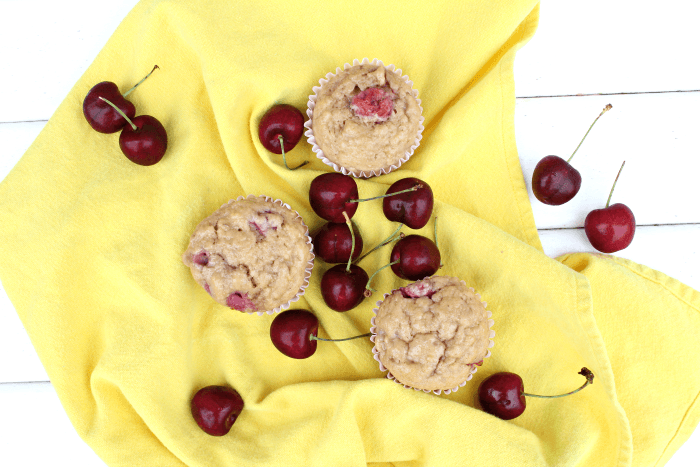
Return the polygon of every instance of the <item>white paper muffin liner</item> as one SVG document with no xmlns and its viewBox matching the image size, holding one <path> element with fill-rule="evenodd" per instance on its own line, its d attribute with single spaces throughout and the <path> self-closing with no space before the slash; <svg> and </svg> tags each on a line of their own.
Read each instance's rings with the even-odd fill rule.
<svg viewBox="0 0 700 467">
<path fill-rule="evenodd" d="M 378 363 L 380 371 L 387 371 L 387 378 L 403 386 L 408 389 L 412 389 L 428 393 L 432 392 L 437 395 L 443 393 L 448 394 L 455 392 L 473 378 L 473 374 L 477 372 L 478 362 L 471 365 L 471 372 L 465 380 L 457 386 L 451 389 L 441 390 L 443 389 L 431 390 L 416 388 L 398 381 L 395 377 L 383 364 L 380 360 L 375 340 L 377 335 L 375 320 L 378 310 L 380 306 L 386 298 L 399 289 L 396 289 L 384 294 L 383 299 L 376 302 L 376 306 L 373 310 L 374 314 L 371 319 L 371 326 L 370 331 L 371 335 L 370 340 L 375 344 L 372 349 L 373 357 Z M 491 320 L 492 312 L 487 309 L 486 311 L 488 319 L 489 335 L 489 343 L 487 346 L 487 352 L 482 361 L 491 356 L 491 349 L 494 345 L 495 331 L 491 329 L 494 323 L 493 318 Z M 481 300 L 481 296 L 471 287 L 467 288 L 476 294 L 477 298 Z M 482 301 L 483 306 L 487 308 L 487 303 Z M 465 281 L 460 281 L 465 285 Z"/>
<path fill-rule="evenodd" d="M 267 202 L 272 202 L 288 209 L 294 213 L 300 221 L 305 229 L 306 243 L 309 247 L 310 253 L 310 258 L 305 269 L 305 273 L 303 282 L 295 296 L 287 302 L 278 306 L 271 310 L 257 311 L 245 311 L 245 313 L 252 314 L 256 314 L 260 316 L 267 314 L 271 315 L 279 312 L 285 310 L 290 307 L 291 303 L 298 301 L 305 292 L 305 289 L 308 287 L 314 264 L 314 260 L 315 256 L 313 250 L 313 245 L 312 240 L 309 234 L 309 229 L 298 212 L 291 208 L 289 204 L 285 203 L 278 199 L 274 199 L 270 197 L 262 195 L 258 196 L 254 195 L 249 195 L 247 196 L 240 196 L 234 201 L 239 201 L 245 199 L 260 198 Z"/>
<path fill-rule="evenodd" d="M 369 178 L 386 174 L 398 169 L 402 164 L 408 161 L 420 144 L 422 137 L 424 117 L 422 115 L 423 109 L 421 105 L 421 101 L 418 97 L 418 91 L 413 88 L 413 83 L 406 74 L 402 76 L 402 70 L 397 68 L 393 65 L 389 65 L 385 66 L 381 60 L 375 59 L 370 62 L 368 58 L 364 58 L 361 63 L 358 59 L 354 59 L 353 64 L 345 63 L 343 71 L 339 66 L 334 73 L 328 72 L 325 78 L 319 79 L 319 86 L 314 86 L 311 90 L 315 93 L 309 96 L 309 100 L 307 106 L 307 113 L 308 119 L 304 125 L 308 130 L 304 133 L 316 156 L 336 171 L 346 175 L 350 175 L 357 178 Z M 392 165 L 377 170 L 365 171 L 358 171 L 350 170 L 331 161 L 326 157 L 323 151 L 316 142 L 313 127 L 313 112 L 316 105 L 317 97 L 319 91 L 324 84 L 341 72 L 355 66 L 369 64 L 383 66 L 389 71 L 397 75 L 411 87 L 421 112 L 419 120 L 418 132 L 414 142 L 399 161 Z"/>
</svg>

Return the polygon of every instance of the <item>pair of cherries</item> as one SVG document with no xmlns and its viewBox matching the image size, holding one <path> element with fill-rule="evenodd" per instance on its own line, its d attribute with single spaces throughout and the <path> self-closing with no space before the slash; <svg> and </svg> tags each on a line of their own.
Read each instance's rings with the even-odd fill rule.
<svg viewBox="0 0 700 467">
<path fill-rule="evenodd" d="M 120 149 L 127 158 L 138 165 L 149 166 L 161 161 L 167 148 L 167 134 L 162 124 L 154 117 L 147 115 L 135 116 L 136 112 L 135 106 L 126 97 L 154 72 L 159 67 L 156 65 L 143 79 L 122 95 L 115 83 L 107 81 L 96 84 L 87 94 L 83 103 L 83 112 L 86 119 L 92 128 L 101 133 L 110 134 L 121 130 L 119 141 Z"/>
<path fill-rule="evenodd" d="M 382 198 L 384 215 L 389 220 L 416 229 L 424 227 L 431 217 L 434 203 L 432 190 L 427 183 L 416 178 L 404 178 L 391 185 L 384 196 L 360 200 L 357 185 L 352 177 L 336 173 L 325 173 L 312 180 L 309 192 L 309 199 L 312 208 L 320 217 L 328 221 L 314 236 L 314 247 L 318 257 L 329 263 L 348 263 L 334 266 L 325 272 L 321 281 L 321 290 L 324 300 L 329 307 L 337 311 L 347 311 L 359 305 L 365 297 L 370 295 L 369 288 L 370 276 L 359 266 L 355 264 L 367 255 L 360 256 L 363 246 L 362 236 L 349 219 L 356 213 L 359 202 Z M 401 236 L 392 249 L 390 266 L 397 276 L 409 280 L 418 280 L 435 273 L 440 268 L 440 253 L 435 243 L 425 237 L 418 235 Z M 391 236 L 367 254 L 394 240 L 400 227 Z"/>
<path fill-rule="evenodd" d="M 569 163 L 598 119 L 612 107 L 609 103 L 593 122 L 572 155 L 566 160 L 554 155 L 547 156 L 539 161 L 534 170 L 532 180 L 532 190 L 536 198 L 545 204 L 552 205 L 561 205 L 571 200 L 580 190 L 582 178 L 580 173 Z M 593 210 L 587 216 L 584 223 L 584 230 L 592 246 L 603 253 L 611 253 L 622 250 L 631 244 L 636 228 L 635 218 L 630 208 L 624 204 L 620 203 L 610 205 L 610 200 L 620 173 L 618 173 L 607 201 L 605 208 Z"/>
</svg>

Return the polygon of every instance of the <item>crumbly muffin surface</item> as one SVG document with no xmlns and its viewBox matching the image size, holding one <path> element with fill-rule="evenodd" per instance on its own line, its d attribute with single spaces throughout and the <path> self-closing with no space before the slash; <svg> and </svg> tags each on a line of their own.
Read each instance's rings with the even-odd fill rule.
<svg viewBox="0 0 700 467">
<path fill-rule="evenodd" d="M 194 278 L 218 303 L 240 311 L 253 312 L 269 311 L 291 300 L 300 290 L 305 280 L 305 271 L 313 257 L 308 243 L 307 228 L 298 214 L 279 203 L 268 201 L 261 197 L 230 201 L 200 223 L 191 236 L 189 245 L 183 256 L 183 262 L 189 267 Z"/>
<path fill-rule="evenodd" d="M 375 345 L 380 361 L 400 383 L 419 389 L 430 390 L 443 390 L 452 389 L 467 380 L 474 365 L 480 363 L 487 354 L 489 342 L 489 326 L 487 312 L 479 296 L 456 277 L 433 276 L 395 291 L 384 300 L 379 307 L 375 319 Z"/>
<path fill-rule="evenodd" d="M 414 143 L 419 132 L 421 109 L 412 87 L 396 73 L 380 65 L 360 64 L 339 73 L 321 86 L 317 94 L 317 99 L 312 118 L 313 131 L 318 145 L 329 160 L 357 174 L 361 171 L 367 172 L 380 169 L 398 163 Z M 353 98 L 364 90 L 373 87 L 382 88 L 392 95 L 393 109 L 387 121 L 372 120 L 356 114 L 352 105 Z"/>
</svg>

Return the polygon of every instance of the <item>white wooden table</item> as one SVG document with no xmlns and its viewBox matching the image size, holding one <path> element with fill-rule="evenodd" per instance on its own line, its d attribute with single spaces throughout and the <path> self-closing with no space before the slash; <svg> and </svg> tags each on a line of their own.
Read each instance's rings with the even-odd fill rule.
<svg viewBox="0 0 700 467">
<path fill-rule="evenodd" d="M 546 2 L 542 5 L 540 25 L 535 37 L 520 52 L 516 61 L 516 138 L 527 187 L 538 159 L 551 154 L 568 157 L 594 118 L 608 102 L 615 108 L 600 119 L 573 161 L 585 178 L 581 191 L 565 208 L 545 206 L 531 196 L 535 218 L 546 253 L 553 257 L 573 251 L 593 251 L 581 229 L 587 212 L 603 206 L 621 161 L 627 162 L 612 201 L 624 203 L 634 211 L 638 226 L 633 244 L 616 255 L 650 266 L 700 290 L 700 194 L 697 180 L 700 169 L 700 146 L 697 139 L 700 126 L 700 29 L 695 25 L 700 14 L 700 4 L 692 0 L 643 1 L 591 0 L 584 2 Z M 0 180 L 15 165 L 76 81 L 81 76 L 136 0 L 87 1 L 0 0 Z M 0 466 L 105 466 L 73 430 L 13 307 L 0 286 Z M 700 428 L 666 465 L 673 466 L 700 466 Z"/>
</svg>

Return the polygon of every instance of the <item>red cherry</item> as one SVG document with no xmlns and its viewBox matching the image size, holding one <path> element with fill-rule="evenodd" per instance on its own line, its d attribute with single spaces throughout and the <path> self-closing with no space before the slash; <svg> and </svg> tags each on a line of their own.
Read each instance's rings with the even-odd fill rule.
<svg viewBox="0 0 700 467">
<path fill-rule="evenodd" d="M 436 273 L 441 264 L 441 256 L 437 247 L 434 242 L 427 238 L 419 235 L 409 235 L 397 242 L 394 246 L 391 253 L 390 260 L 392 264 L 391 267 L 395 274 L 401 278 L 414 281 L 423 279 Z"/>
<path fill-rule="evenodd" d="M 538 200 L 545 204 L 552 205 L 560 205 L 565 203 L 572 199 L 580 190 L 582 178 L 579 172 L 565 160 L 557 156 L 551 155 L 540 160 L 534 169 L 532 180 L 532 187 L 533 193 Z"/>
<path fill-rule="evenodd" d="M 622 250 L 630 245 L 634 237 L 636 226 L 635 218 L 630 208 L 623 204 L 619 203 L 609 205 L 611 197 L 620 174 L 624 166 L 623 162 L 612 188 L 605 208 L 593 210 L 586 217 L 584 224 L 584 230 L 592 246 L 598 250 L 605 253 L 611 253 Z"/>
<path fill-rule="evenodd" d="M 86 119 L 92 128 L 99 132 L 108 134 L 116 132 L 120 130 L 127 124 L 127 120 L 112 107 L 100 98 L 100 96 L 112 102 L 125 114 L 132 120 L 136 114 L 135 105 L 122 96 L 116 84 L 112 82 L 105 81 L 97 84 L 89 91 L 84 100 L 83 105 L 83 112 Z"/>
<path fill-rule="evenodd" d="M 619 251 L 629 246 L 633 240 L 636 228 L 635 218 L 630 208 L 625 205 L 620 203 L 616 203 L 606 208 L 593 210 L 587 216 L 585 220 L 584 227 L 585 232 L 592 246 L 598 250 L 605 253 L 611 253 Z"/>
<path fill-rule="evenodd" d="M 321 290 L 322 296 L 326 304 L 332 309 L 339 312 L 347 311 L 359 305 L 365 298 L 364 292 L 369 279 L 368 274 L 360 267 L 356 265 L 351 265 L 348 272 L 346 264 L 338 264 L 325 272 L 322 277 L 321 284 Z"/>
<path fill-rule="evenodd" d="M 285 355 L 297 359 L 304 359 L 309 357 L 315 353 L 317 346 L 317 341 L 310 338 L 318 335 L 318 320 L 314 314 L 306 310 L 298 309 L 286 311 L 278 314 L 274 319 L 270 328 L 270 335 L 272 342 L 277 349 Z"/>
<path fill-rule="evenodd" d="M 351 200 L 356 200 L 359 198 L 357 184 L 353 178 L 339 173 L 325 173 L 315 178 L 311 183 L 309 191 L 309 198 L 312 209 L 322 218 L 328 221 L 339 223 L 346 221 L 342 213 L 345 211 L 350 218 L 354 215 L 358 206 L 358 202 L 348 202 Z"/>
<path fill-rule="evenodd" d="M 194 419 L 201 429 L 212 436 L 222 436 L 228 433 L 243 409 L 244 403 L 239 393 L 230 387 L 222 386 L 208 386 L 199 390 L 194 396 L 191 401 L 191 412 Z"/>
<path fill-rule="evenodd" d="M 131 125 L 126 125 L 121 132 L 119 140 L 120 147 L 122 151 L 128 159 L 137 164 L 145 166 L 150 166 L 160 161 L 163 157 L 167 148 L 167 136 L 166 131 L 161 123 L 154 117 L 147 115 L 142 115 L 132 119 L 132 123 L 136 128 Z"/>
<path fill-rule="evenodd" d="M 532 178 L 532 190 L 535 197 L 544 204 L 553 205 L 561 205 L 569 201 L 577 194 L 580 189 L 582 180 L 580 173 L 569 163 L 598 119 L 606 112 L 612 108 L 609 103 L 593 122 L 576 149 L 567 161 L 555 155 L 547 156 L 540 160 L 536 166 Z"/>
<path fill-rule="evenodd" d="M 349 260 L 352 248 L 352 236 L 349 228 L 346 223 L 340 223 L 328 222 L 315 234 L 313 239 L 314 251 L 319 258 L 328 263 L 345 263 Z M 361 254 L 363 247 L 363 241 L 359 231 L 353 226 L 355 244 L 353 256 L 353 261 L 357 259 Z"/>
<path fill-rule="evenodd" d="M 504 420 L 511 420 L 521 415 L 524 411 L 526 407 L 526 401 L 523 394 L 524 390 L 522 378 L 516 374 L 508 372 L 501 372 L 490 376 L 481 383 L 478 389 L 478 397 L 481 405 L 484 411 Z"/>
<path fill-rule="evenodd" d="M 278 104 L 270 108 L 263 116 L 259 124 L 259 138 L 263 146 L 269 151 L 275 154 L 282 154 L 282 144 L 280 143 L 279 136 L 283 138 L 285 152 L 291 151 L 297 144 L 303 135 L 304 126 L 304 115 L 296 108 L 287 104 Z"/>
<path fill-rule="evenodd" d="M 383 203 L 383 210 L 384 214 L 388 220 L 402 223 L 413 229 L 419 229 L 425 226 L 429 220 L 432 214 L 434 202 L 433 193 L 429 185 L 425 182 L 416 178 L 404 178 L 391 185 L 385 194 L 390 194 L 409 189 L 417 185 L 422 185 L 416 190 L 407 192 L 384 198 Z"/>
</svg>

